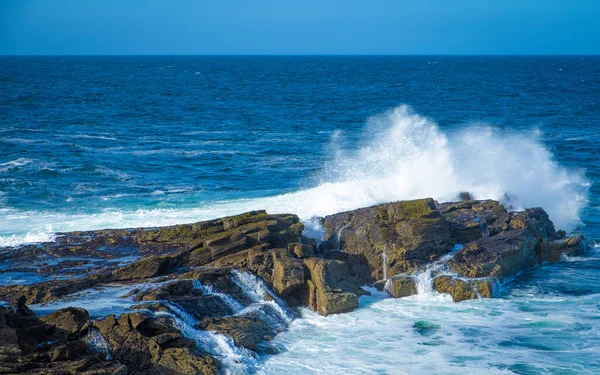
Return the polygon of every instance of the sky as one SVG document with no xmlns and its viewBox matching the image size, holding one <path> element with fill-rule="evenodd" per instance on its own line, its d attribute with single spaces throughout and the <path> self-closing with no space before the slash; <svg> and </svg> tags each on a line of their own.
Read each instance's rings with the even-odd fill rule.
<svg viewBox="0 0 600 375">
<path fill-rule="evenodd" d="M 600 0 L 289 0 L 0 0 L 0 55 L 134 55 L 189 54 L 193 55 L 250 54 L 555 54 L 600 54 Z"/>
</svg>

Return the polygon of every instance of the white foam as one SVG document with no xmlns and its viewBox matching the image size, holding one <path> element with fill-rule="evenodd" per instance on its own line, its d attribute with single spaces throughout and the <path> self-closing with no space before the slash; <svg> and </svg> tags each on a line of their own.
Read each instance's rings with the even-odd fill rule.
<svg viewBox="0 0 600 375">
<path fill-rule="evenodd" d="M 359 142 L 361 146 L 348 149 L 341 148 L 343 134 L 334 132 L 330 147 L 334 160 L 324 168 L 319 186 L 271 197 L 200 203 L 196 206 L 171 209 L 109 210 L 90 214 L 67 214 L 48 212 L 13 212 L 5 215 L 0 233 L 0 241 L 8 241 L 6 236 L 39 233 L 49 224 L 57 231 L 88 230 L 106 228 L 151 227 L 198 221 L 264 208 L 271 213 L 295 213 L 308 223 L 311 218 L 386 202 L 427 197 L 431 197 L 441 201 L 454 200 L 460 191 L 469 191 L 476 199 L 494 199 L 504 201 L 507 193 L 514 208 L 544 207 L 557 228 L 570 231 L 581 225 L 580 214 L 588 202 L 589 184 L 582 171 L 570 170 L 558 164 L 543 143 L 539 132 L 514 132 L 497 129 L 487 125 L 466 125 L 461 129 L 446 133 L 431 120 L 413 113 L 409 107 L 402 106 L 370 119 Z M 17 237 L 10 239 L 12 245 L 17 241 Z"/>
<path fill-rule="evenodd" d="M 502 299 L 473 300 L 454 303 L 448 295 L 439 295 L 424 299 L 414 296 L 398 299 L 385 298 L 385 294 L 375 293 L 369 297 L 360 297 L 361 308 L 349 313 L 325 317 L 303 308 L 303 319 L 294 320 L 288 331 L 276 335 L 273 344 L 288 349 L 280 354 L 263 358 L 258 367 L 258 374 L 325 374 L 329 375 L 388 374 L 513 374 L 523 366 L 536 369 L 526 373 L 550 373 L 569 365 L 575 373 L 594 374 L 594 367 L 584 368 L 594 357 L 593 351 L 595 340 L 589 346 L 590 350 L 585 352 L 568 339 L 589 337 L 598 331 L 591 318 L 584 323 L 590 325 L 589 332 L 572 332 L 573 327 L 581 323 L 578 308 L 575 304 L 577 297 L 560 301 L 544 297 L 544 315 L 531 308 L 537 304 L 526 299 L 510 301 Z M 413 327 L 419 320 L 438 327 L 423 334 Z M 586 309 L 587 316 L 592 316 L 596 305 L 592 303 Z M 539 345 L 549 350 L 538 350 Z"/>
<path fill-rule="evenodd" d="M 45 231 L 35 231 L 29 232 L 23 235 L 18 235 L 0 236 L 0 247 L 18 246 L 19 245 L 35 243 L 46 242 L 51 242 L 55 240 L 56 236 L 51 228 Z"/>
</svg>

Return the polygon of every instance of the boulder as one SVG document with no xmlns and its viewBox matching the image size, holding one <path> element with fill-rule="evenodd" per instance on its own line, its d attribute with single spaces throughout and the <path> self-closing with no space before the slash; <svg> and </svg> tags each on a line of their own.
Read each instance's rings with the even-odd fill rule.
<svg viewBox="0 0 600 375">
<path fill-rule="evenodd" d="M 300 260 L 285 256 L 280 256 L 275 259 L 273 263 L 273 269 L 272 284 L 275 292 L 280 296 L 285 298 L 300 290 L 303 287 L 305 278 L 304 269 L 304 263 Z"/>
<path fill-rule="evenodd" d="M 408 276 L 398 275 L 390 278 L 387 283 L 386 288 L 389 293 L 395 298 L 400 298 L 409 296 L 417 294 L 417 290 L 416 281 L 414 277 Z"/>
<path fill-rule="evenodd" d="M 75 337 L 88 322 L 89 318 L 90 317 L 86 309 L 74 307 L 68 307 L 51 313 L 40 318 L 41 321 L 51 326 L 52 326 L 51 333 L 55 339 L 60 338 Z"/>
<path fill-rule="evenodd" d="M 302 297 L 304 305 L 325 316 L 332 314 L 347 312 L 351 311 L 358 307 L 358 296 L 368 294 L 360 288 L 355 279 L 350 274 L 348 267 L 343 261 L 314 258 L 309 258 L 304 260 L 310 278 L 306 281 Z"/>
<path fill-rule="evenodd" d="M 193 280 L 187 279 L 179 280 L 170 281 L 156 288 L 150 288 L 137 293 L 134 297 L 134 301 L 150 301 L 170 299 L 187 296 L 202 296 L 202 291 L 198 289 L 194 289 Z"/>
<path fill-rule="evenodd" d="M 501 232 L 507 229 L 509 220 L 509 215 L 504 206 L 497 202 L 492 200 L 477 201 L 471 200 L 465 200 L 467 201 L 437 204 L 437 208 L 448 223 L 453 242 L 456 244 L 463 244 L 484 237 L 492 236 Z"/>
<path fill-rule="evenodd" d="M 13 307 L 0 307 L 0 373 L 15 374 L 53 374 L 57 375 L 72 374 L 95 375 L 93 374 L 122 375 L 130 373 L 125 365 L 117 361 L 106 361 L 88 347 L 84 341 L 78 337 L 83 333 L 80 325 L 83 321 L 87 321 L 87 310 L 69 308 L 57 311 L 50 316 L 45 317 L 46 322 L 38 319 L 25 305 Z"/>
<path fill-rule="evenodd" d="M 92 322 L 92 326 L 109 344 L 112 359 L 120 362 L 127 366 L 130 374 L 217 374 L 219 370 L 219 363 L 212 357 L 205 353 L 200 352 L 192 341 L 184 337 L 180 331 L 152 317 L 140 312 L 124 313 L 118 318 L 113 315 Z"/>
<path fill-rule="evenodd" d="M 446 220 L 437 209 L 433 199 L 424 199 L 383 204 L 328 216 L 324 220 L 325 237 L 329 248 L 337 248 L 351 255 L 347 260 L 353 272 L 363 284 L 383 279 L 383 267 L 386 267 L 388 275 L 392 275 L 411 272 L 449 252 L 453 245 L 450 230 Z M 383 264 L 383 254 L 385 250 L 387 262 Z"/>
<path fill-rule="evenodd" d="M 554 228 L 546 213 L 540 208 L 534 208 L 521 212 L 511 214 L 505 230 L 492 236 L 479 238 L 466 244 L 448 263 L 450 269 L 461 276 L 469 278 L 489 277 L 501 280 L 505 278 L 514 276 L 520 272 L 543 262 L 555 260 L 557 249 L 579 249 L 579 239 L 565 240 L 559 243 L 551 240 L 556 237 Z"/>
<path fill-rule="evenodd" d="M 242 315 L 219 318 L 208 318 L 203 320 L 198 328 L 222 334 L 232 338 L 237 345 L 253 351 L 263 351 L 260 349 L 267 348 L 260 343 L 272 340 L 285 327 L 281 324 L 273 324 L 272 319 L 278 319 L 273 316 L 274 312 L 262 311 L 255 311 Z"/>
<path fill-rule="evenodd" d="M 288 245 L 288 248 L 293 252 L 296 257 L 301 259 L 313 257 L 315 256 L 315 253 L 314 246 L 310 244 L 298 243 L 292 243 Z"/>
<path fill-rule="evenodd" d="M 465 280 L 446 275 L 436 277 L 433 281 L 433 288 L 440 293 L 446 293 L 451 295 L 454 302 L 459 302 L 465 300 L 481 298 L 491 298 L 493 295 L 493 282 L 491 279 Z"/>
</svg>

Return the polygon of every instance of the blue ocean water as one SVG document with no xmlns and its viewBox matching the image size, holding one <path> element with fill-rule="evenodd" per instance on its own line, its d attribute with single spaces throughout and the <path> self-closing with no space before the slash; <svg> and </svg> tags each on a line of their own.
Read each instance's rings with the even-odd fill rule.
<svg viewBox="0 0 600 375">
<path fill-rule="evenodd" d="M 478 198 L 502 199 L 516 209 L 542 205 L 558 228 L 577 230 L 589 237 L 590 254 L 531 271 L 507 286 L 499 299 L 451 304 L 444 296 L 428 295 L 394 301 L 375 294 L 362 300 L 362 308 L 351 314 L 325 318 L 308 314 L 275 339 L 287 350 L 283 355 L 261 358 L 256 365 L 260 372 L 276 374 L 291 370 L 331 374 L 466 373 L 572 374 L 600 372 L 600 255 L 595 244 L 600 238 L 600 57 L 583 56 L 561 57 L 324 57 L 174 57 L 0 57 L 0 246 L 51 239 L 56 231 L 162 225 L 195 221 L 254 209 L 298 213 L 310 229 L 315 229 L 310 218 L 381 202 L 430 196 L 440 200 L 453 200 L 460 191 L 470 191 Z M 441 328 L 429 337 L 411 327 L 420 320 L 432 321 Z"/>
</svg>

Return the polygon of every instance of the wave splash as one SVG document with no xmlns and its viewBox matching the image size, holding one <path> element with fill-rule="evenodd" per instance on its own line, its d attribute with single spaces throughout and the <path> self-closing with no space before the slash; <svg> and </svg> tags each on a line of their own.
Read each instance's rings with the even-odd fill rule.
<svg viewBox="0 0 600 375">
<path fill-rule="evenodd" d="M 19 212 L 4 209 L 5 219 L 0 235 L 0 245 L 14 245 L 52 237 L 46 229 L 50 226 L 55 231 L 85 230 L 170 225 L 209 219 L 263 208 L 272 213 L 296 213 L 312 229 L 311 218 L 386 202 L 429 197 L 442 201 L 456 200 L 460 192 L 469 192 L 477 199 L 493 199 L 501 201 L 515 210 L 539 206 L 545 209 L 557 228 L 571 231 L 581 225 L 580 214 L 588 203 L 589 184 L 582 171 L 570 170 L 554 161 L 552 153 L 542 144 L 540 131 L 519 132 L 500 129 L 484 124 L 467 125 L 457 130 L 445 131 L 432 121 L 415 113 L 407 106 L 403 105 L 368 120 L 355 148 L 344 148 L 344 134 L 337 131 L 332 137 L 330 147 L 333 157 L 321 173 L 319 186 L 272 197 L 204 203 L 196 207 L 185 207 L 169 209 L 109 210 L 100 213 L 71 215 L 59 213 Z"/>
<path fill-rule="evenodd" d="M 455 200 L 460 192 L 469 192 L 477 199 L 496 199 L 516 210 L 539 206 L 544 208 L 558 228 L 572 230 L 581 225 L 580 216 L 582 210 L 588 203 L 589 184 L 582 171 L 572 171 L 555 163 L 552 153 L 542 144 L 540 131 L 522 132 L 503 130 L 484 124 L 471 125 L 446 133 L 434 122 L 413 112 L 408 106 L 404 105 L 368 120 L 364 138 L 368 141 L 357 150 L 337 149 L 334 163 L 328 169 L 329 175 L 335 176 L 335 182 L 323 185 L 317 188 L 323 198 L 314 205 L 323 205 L 328 213 L 390 201 L 431 197 L 442 201 Z"/>
</svg>

